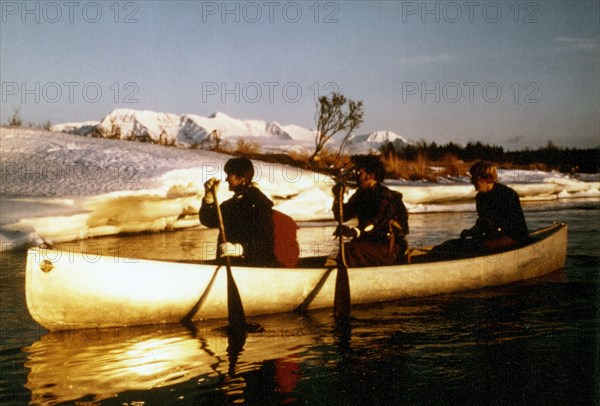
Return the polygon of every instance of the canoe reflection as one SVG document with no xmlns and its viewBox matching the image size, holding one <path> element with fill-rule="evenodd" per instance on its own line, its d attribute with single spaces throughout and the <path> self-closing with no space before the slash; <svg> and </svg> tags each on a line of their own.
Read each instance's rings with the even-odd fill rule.
<svg viewBox="0 0 600 406">
<path fill-rule="evenodd" d="M 241 373 L 260 368 L 260 363 L 267 360 L 293 358 L 301 349 L 314 344 L 318 336 L 318 329 L 313 329 L 300 320 L 291 318 L 284 320 L 261 321 L 266 328 L 264 333 L 249 335 L 238 354 L 231 354 L 231 346 L 227 336 L 217 331 L 217 324 L 196 324 L 193 329 L 178 325 L 164 326 L 160 329 L 154 326 L 114 329 L 65 331 L 49 333 L 24 350 L 29 354 L 25 366 L 30 369 L 26 386 L 32 393 L 32 404 L 42 404 L 47 405 L 83 399 L 97 401 L 117 396 L 121 392 L 133 390 L 145 390 L 178 384 L 195 379 L 201 386 L 219 388 L 225 394 L 239 385 L 234 384 L 240 377 Z"/>
</svg>

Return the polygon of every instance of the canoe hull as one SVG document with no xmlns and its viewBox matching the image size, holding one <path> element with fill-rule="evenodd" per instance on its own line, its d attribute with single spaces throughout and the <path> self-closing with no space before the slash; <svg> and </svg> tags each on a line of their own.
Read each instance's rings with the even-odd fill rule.
<svg viewBox="0 0 600 406">
<path fill-rule="evenodd" d="M 192 319 L 227 318 L 226 273 L 224 268 L 203 264 L 190 264 L 88 255 L 79 253 L 33 248 L 28 251 L 26 278 L 26 295 L 28 308 L 34 320 L 49 330 L 96 328 L 178 322 L 194 307 L 203 293 L 205 298 Z M 544 237 L 529 246 L 499 254 L 448 261 L 385 267 L 356 268 L 349 271 L 352 304 L 363 304 L 411 297 L 428 296 L 506 284 L 540 276 L 562 268 L 566 257 L 567 227 L 562 223 L 540 231 Z M 233 267 L 232 271 L 247 315 L 253 315 L 290 312 L 311 297 L 307 309 L 332 307 L 335 288 L 336 269 L 314 268 L 283 269 L 277 268 L 247 268 Z"/>
</svg>

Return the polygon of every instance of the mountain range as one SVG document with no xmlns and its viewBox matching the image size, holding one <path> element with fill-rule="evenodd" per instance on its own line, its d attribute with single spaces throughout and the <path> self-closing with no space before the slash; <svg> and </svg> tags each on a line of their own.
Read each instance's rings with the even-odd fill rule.
<svg viewBox="0 0 600 406">
<path fill-rule="evenodd" d="M 142 110 L 122 109 L 115 109 L 98 122 L 88 121 L 80 123 L 66 123 L 52 126 L 51 130 L 87 136 L 150 142 L 185 148 L 202 148 L 216 141 L 215 134 L 221 142 L 234 143 L 241 139 L 254 142 L 266 151 L 288 151 L 292 149 L 304 149 L 309 151 L 314 147 L 315 131 L 292 124 L 283 126 L 275 121 L 269 122 L 261 120 L 242 120 L 233 118 L 221 112 L 217 112 L 207 117 L 191 114 L 180 115 Z M 369 134 L 351 135 L 350 144 L 347 150 L 351 153 L 366 153 L 376 151 L 384 144 L 392 143 L 397 149 L 414 143 L 391 131 L 377 131 Z"/>
</svg>

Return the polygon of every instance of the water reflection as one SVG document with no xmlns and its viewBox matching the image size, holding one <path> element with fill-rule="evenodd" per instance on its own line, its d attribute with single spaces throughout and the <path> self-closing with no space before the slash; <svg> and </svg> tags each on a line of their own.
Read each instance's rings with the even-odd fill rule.
<svg viewBox="0 0 600 406">
<path fill-rule="evenodd" d="M 142 404 L 229 404 L 237 402 L 252 404 L 474 404 L 597 404 L 598 272 L 597 203 L 575 202 L 563 211 L 538 210 L 533 204 L 524 204 L 529 228 L 545 226 L 553 219 L 569 223 L 569 253 L 565 270 L 546 279 L 456 294 L 352 307 L 351 335 L 336 329 L 330 310 L 310 312 L 310 319 L 298 319 L 290 315 L 255 319 L 265 328 L 265 333 L 249 334 L 234 363 L 228 356 L 228 338 L 213 330 L 227 323 L 197 324 L 195 334 L 181 326 L 159 326 L 46 334 L 28 317 L 24 297 L 24 254 L 4 253 L 0 281 L 2 304 L 2 369 L 6 377 L 0 384 L 0 403 L 13 404 L 95 404 L 109 405 Z M 216 237 L 199 229 L 168 233 L 97 239 L 85 241 L 123 249 L 121 255 L 128 255 L 130 247 L 140 247 L 147 257 L 168 259 L 175 253 L 182 259 L 196 259 L 205 242 Z M 449 238 L 474 222 L 475 213 L 411 215 L 411 244 L 430 244 Z M 305 246 L 331 238 L 332 226 L 302 228 L 300 237 Z M 22 354 L 18 349 L 34 341 Z M 25 369 L 20 356 L 28 356 Z"/>
<path fill-rule="evenodd" d="M 449 403 L 453 394 L 463 395 L 464 404 L 474 395 L 475 403 L 485 404 L 486 382 L 502 377 L 503 387 L 498 389 L 503 396 L 511 395 L 510 386 L 526 382 L 531 373 L 548 370 L 555 362 L 544 355 L 547 351 L 565 357 L 579 350 L 578 359 L 587 359 L 588 338 L 595 337 L 588 324 L 576 329 L 564 316 L 581 314 L 582 306 L 578 299 L 586 296 L 578 284 L 576 292 L 566 292 L 562 282 L 531 282 L 431 298 L 422 298 L 353 307 L 350 323 L 335 323 L 330 310 L 310 312 L 309 317 L 301 318 L 291 315 L 275 315 L 256 318 L 266 331 L 245 335 L 240 345 L 223 333 L 226 320 L 197 323 L 190 329 L 180 325 L 49 333 L 27 348 L 29 374 L 26 386 L 31 392 L 32 404 L 76 403 L 81 401 L 120 405 L 152 400 L 151 404 L 229 404 L 245 402 L 251 404 L 386 404 L 388 399 L 403 400 L 411 404 L 423 403 L 422 393 L 437 393 L 441 403 Z M 572 340 L 580 344 L 563 353 L 558 347 Z M 559 385 L 563 390 L 579 380 L 576 374 Z M 571 372 L 578 369 L 562 359 L 560 365 Z M 533 372 L 527 366 L 528 359 L 540 367 Z M 536 391 L 532 388 L 525 397 L 532 399 Z M 520 403 L 513 395 L 509 403 Z M 586 364 L 585 370 L 594 370 Z"/>
<path fill-rule="evenodd" d="M 192 381 L 203 387 L 219 391 L 228 398 L 245 398 L 247 385 L 244 377 L 251 371 L 260 369 L 265 361 L 273 360 L 276 366 L 272 379 L 284 391 L 290 392 L 298 378 L 298 365 L 293 361 L 301 350 L 315 344 L 322 333 L 303 318 L 283 315 L 262 320 L 266 331 L 256 334 L 250 334 L 241 341 L 235 341 L 240 337 L 229 337 L 221 332 L 219 321 L 195 324 L 193 328 L 177 325 L 94 330 L 84 330 L 48 333 L 25 349 L 28 359 L 25 365 L 29 370 L 26 387 L 31 391 L 32 404 L 50 405 L 80 400 L 97 401 L 115 397 L 122 392 L 145 390 L 168 387 Z"/>
<path fill-rule="evenodd" d="M 183 327 L 157 331 L 157 327 L 107 330 L 86 330 L 49 333 L 26 349 L 28 360 L 25 365 L 30 371 L 26 387 L 32 391 L 32 404 L 52 404 L 80 399 L 91 395 L 95 401 L 116 396 L 120 392 L 130 390 L 144 390 L 174 384 L 202 375 L 209 377 L 217 375 L 212 366 L 216 362 Z M 218 345 L 218 339 L 214 345 Z"/>
</svg>

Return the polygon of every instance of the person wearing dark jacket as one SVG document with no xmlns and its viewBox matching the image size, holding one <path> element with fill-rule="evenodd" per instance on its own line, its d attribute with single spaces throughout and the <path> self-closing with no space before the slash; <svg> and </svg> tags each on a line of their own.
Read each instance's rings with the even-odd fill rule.
<svg viewBox="0 0 600 406">
<path fill-rule="evenodd" d="M 463 230 L 461 234 L 461 239 L 472 239 L 475 244 L 479 244 L 489 250 L 498 250 L 510 248 L 525 244 L 528 238 L 528 230 L 518 195 L 514 190 L 498 182 L 496 166 L 489 162 L 482 161 L 474 164 L 470 169 L 471 181 L 477 191 L 476 198 L 476 206 L 478 217 L 476 223 L 471 229 Z"/>
<path fill-rule="evenodd" d="M 234 196 L 220 204 L 227 242 L 223 243 L 219 234 L 217 257 L 221 258 L 229 256 L 234 264 L 253 266 L 278 266 L 274 253 L 274 231 L 272 210 L 273 204 L 252 182 L 254 171 L 252 163 L 247 157 L 231 158 L 225 165 L 224 170 L 227 175 L 229 190 L 233 192 Z M 217 209 L 210 189 L 218 187 L 219 180 L 212 178 L 205 183 L 205 193 L 199 213 L 200 223 L 210 228 L 215 228 L 219 226 Z"/>
<path fill-rule="evenodd" d="M 358 189 L 343 206 L 343 223 L 355 217 L 359 220 L 357 227 L 341 225 L 336 229 L 335 235 L 354 238 L 344 245 L 347 266 L 352 267 L 387 265 L 402 262 L 408 247 L 406 236 L 409 232 L 408 221 L 408 214 L 400 193 L 394 192 L 381 184 L 385 176 L 385 169 L 377 157 L 361 155 L 352 157 L 354 165 Z M 340 189 L 345 187 L 341 184 L 336 184 L 332 191 L 334 195 L 333 211 L 335 219 L 339 222 L 339 199 Z"/>
</svg>

